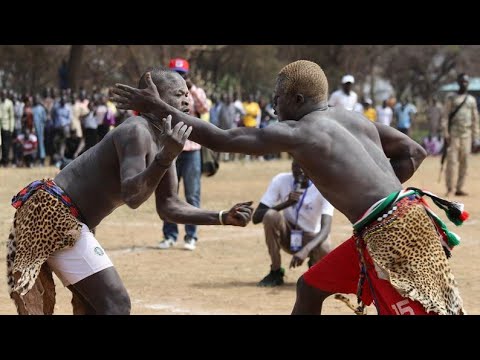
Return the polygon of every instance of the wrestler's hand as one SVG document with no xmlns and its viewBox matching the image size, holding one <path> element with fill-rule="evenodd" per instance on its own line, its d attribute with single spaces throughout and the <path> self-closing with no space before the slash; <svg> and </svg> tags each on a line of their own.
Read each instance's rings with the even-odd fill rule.
<svg viewBox="0 0 480 360">
<path fill-rule="evenodd" d="M 162 119 L 162 124 L 161 128 L 163 131 L 162 138 L 161 136 L 162 147 L 158 154 L 156 155 L 156 159 L 159 163 L 167 166 L 176 158 L 183 149 L 185 143 L 192 131 L 192 126 L 189 127 L 182 122 L 177 123 L 173 129 L 171 129 L 171 115 L 168 115 L 167 118 Z"/>
<path fill-rule="evenodd" d="M 303 248 L 293 255 L 289 268 L 294 268 L 302 265 L 306 258 L 307 258 L 309 254 L 309 250 L 305 245 Z"/>
<path fill-rule="evenodd" d="M 225 225 L 229 225 L 245 227 L 250 221 L 253 213 L 253 209 L 252 205 L 253 201 L 238 203 L 231 208 L 228 212 L 223 214 L 223 222 Z"/>
<path fill-rule="evenodd" d="M 111 93 L 114 94 L 110 99 L 116 104 L 117 109 L 134 110 L 145 113 L 152 112 L 154 109 L 159 110 L 163 108 L 167 109 L 166 103 L 161 99 L 156 86 L 151 79 L 151 73 L 149 72 L 144 76 L 147 84 L 147 88 L 143 89 L 134 88 L 127 85 L 117 83 L 114 88 L 111 88 Z"/>
</svg>

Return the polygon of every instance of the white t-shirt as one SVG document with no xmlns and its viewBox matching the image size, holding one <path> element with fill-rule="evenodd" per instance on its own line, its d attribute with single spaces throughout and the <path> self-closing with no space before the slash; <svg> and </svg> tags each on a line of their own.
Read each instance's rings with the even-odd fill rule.
<svg viewBox="0 0 480 360">
<path fill-rule="evenodd" d="M 357 102 L 358 98 L 357 94 L 353 91 L 349 91 L 349 95 L 345 94 L 343 90 L 337 90 L 331 94 L 329 101 L 329 105 L 332 106 L 341 106 L 348 110 L 353 110 L 355 105 Z"/>
<path fill-rule="evenodd" d="M 298 223 L 299 228 L 306 232 L 317 233 L 321 230 L 321 216 L 324 214 L 333 216 L 334 208 L 321 194 L 312 183 L 306 190 L 306 194 L 299 210 Z M 294 178 L 292 173 L 280 173 L 273 178 L 266 192 L 261 199 L 260 202 L 271 208 L 272 207 L 287 200 L 290 192 L 294 190 Z M 302 196 L 298 203 L 283 210 L 286 220 L 295 225 L 297 209 L 300 204 Z"/>
<path fill-rule="evenodd" d="M 390 126 L 392 121 L 393 116 L 393 112 L 391 108 L 387 106 L 388 107 L 382 108 L 384 107 L 381 106 L 377 107 L 377 122 Z"/>
</svg>

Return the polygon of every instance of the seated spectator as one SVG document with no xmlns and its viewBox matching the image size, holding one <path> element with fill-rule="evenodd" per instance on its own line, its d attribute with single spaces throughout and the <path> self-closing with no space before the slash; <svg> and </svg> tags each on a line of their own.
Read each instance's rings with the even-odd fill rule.
<svg viewBox="0 0 480 360">
<path fill-rule="evenodd" d="M 60 164 L 60 171 L 65 167 L 77 157 L 81 152 L 85 146 L 85 142 L 84 139 L 79 137 L 76 130 L 72 128 L 70 135 L 70 137 L 65 140 L 65 150 L 64 157 Z"/>
<path fill-rule="evenodd" d="M 424 137 L 422 141 L 422 145 L 425 149 L 429 155 L 437 155 L 441 154 L 443 145 L 443 142 L 441 138 L 437 136 L 436 136 L 429 135 Z"/>
<path fill-rule="evenodd" d="M 19 150 L 21 153 L 19 158 L 23 160 L 23 164 L 29 168 L 33 167 L 33 163 L 36 156 L 38 144 L 37 137 L 36 135 L 32 133 L 30 129 L 26 127 L 23 133 L 20 133 L 15 140 L 19 145 Z"/>
</svg>

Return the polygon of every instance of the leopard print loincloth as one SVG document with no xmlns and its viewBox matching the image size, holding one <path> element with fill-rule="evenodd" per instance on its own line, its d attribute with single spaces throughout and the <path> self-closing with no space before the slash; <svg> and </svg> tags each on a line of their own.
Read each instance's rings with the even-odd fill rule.
<svg viewBox="0 0 480 360">
<path fill-rule="evenodd" d="M 395 204 L 394 211 L 363 229 L 360 234 L 374 263 L 380 278 L 387 279 L 401 295 L 421 303 L 427 312 L 433 311 L 438 314 L 464 314 L 463 303 L 449 263 L 440 241 L 440 235 L 420 199 L 405 198 Z"/>
<path fill-rule="evenodd" d="M 82 223 L 74 216 L 66 205 L 57 197 L 40 188 L 32 194 L 30 198 L 15 212 L 13 223 L 7 243 L 7 277 L 9 294 L 13 298 L 12 293 L 16 292 L 22 296 L 26 294 L 33 287 L 43 265 L 51 254 L 56 251 L 73 246 L 81 233 Z"/>
</svg>

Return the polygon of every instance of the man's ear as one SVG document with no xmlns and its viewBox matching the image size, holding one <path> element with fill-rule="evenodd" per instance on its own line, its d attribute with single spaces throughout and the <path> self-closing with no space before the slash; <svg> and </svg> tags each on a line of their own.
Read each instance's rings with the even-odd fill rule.
<svg viewBox="0 0 480 360">
<path fill-rule="evenodd" d="M 305 101 L 305 96 L 304 98 L 303 94 L 298 93 L 297 95 L 296 93 L 296 103 L 300 105 L 302 105 Z"/>
</svg>

